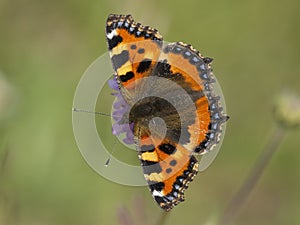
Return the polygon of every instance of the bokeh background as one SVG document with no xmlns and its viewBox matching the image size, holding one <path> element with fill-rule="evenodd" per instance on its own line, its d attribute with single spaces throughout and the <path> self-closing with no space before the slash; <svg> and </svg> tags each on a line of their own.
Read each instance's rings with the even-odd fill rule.
<svg viewBox="0 0 300 225">
<path fill-rule="evenodd" d="M 226 136 L 220 153 L 211 167 L 195 179 L 186 193 L 186 201 L 175 208 L 165 224 L 205 224 L 209 221 L 215 221 L 242 183 L 266 144 L 275 126 L 272 110 L 274 100 L 283 91 L 291 91 L 300 94 L 300 72 L 299 68 L 300 54 L 300 0 L 277 1 L 265 0 L 243 1 L 233 0 L 225 1 L 169 0 L 163 1 L 113 0 L 83 1 L 65 0 L 61 1 L 15 0 L 0 0 L 0 195 L 0 224 L 45 225 L 120 224 L 120 218 L 133 217 L 137 224 L 154 224 L 161 212 L 154 202 L 146 187 L 131 187 L 119 185 L 106 180 L 93 171 L 83 159 L 76 145 L 72 130 L 72 102 L 76 87 L 86 68 L 99 56 L 107 51 L 104 32 L 107 15 L 111 13 L 132 14 L 137 21 L 157 28 L 167 41 L 182 41 L 191 44 L 205 55 L 214 58 L 213 67 L 226 99 L 227 111 L 231 118 L 228 123 Z M 232 224 L 276 224 L 300 224 L 300 181 L 299 177 L 300 161 L 300 131 L 296 129 L 290 131 L 247 201 Z M 100 129 L 110 131 L 109 118 L 101 118 L 108 121 L 99 124 Z M 118 150 L 115 157 L 127 155 Z M 107 136 L 108 142 L 114 138 Z M 137 160 L 133 154 L 132 160 Z"/>
</svg>

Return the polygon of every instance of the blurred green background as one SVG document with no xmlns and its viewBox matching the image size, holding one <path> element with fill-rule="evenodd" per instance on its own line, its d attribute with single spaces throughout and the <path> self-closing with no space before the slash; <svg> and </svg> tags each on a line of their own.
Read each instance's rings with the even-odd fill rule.
<svg viewBox="0 0 300 225">
<path fill-rule="evenodd" d="M 226 136 L 220 153 L 211 167 L 202 174 L 198 175 L 186 193 L 186 201 L 174 209 L 166 224 L 202 224 L 215 218 L 226 206 L 245 178 L 251 167 L 265 145 L 275 125 L 272 115 L 273 99 L 285 89 L 300 93 L 300 76 L 299 72 L 300 50 L 300 0 L 274 1 L 268 0 L 240 1 L 236 0 L 224 1 L 171 0 L 161 1 L 108 0 L 88 1 L 65 0 L 61 1 L 15 0 L 0 0 L 0 192 L 0 224 L 45 225 L 118 224 L 118 214 L 120 207 L 126 207 L 133 218 L 142 218 L 144 224 L 153 224 L 161 212 L 154 202 L 146 187 L 129 187 L 116 184 L 106 180 L 94 172 L 83 159 L 76 145 L 72 130 L 71 108 L 75 89 L 85 69 L 99 56 L 107 51 L 104 32 L 106 19 L 109 13 L 132 14 L 135 20 L 157 28 L 167 41 L 182 41 L 191 44 L 203 54 L 214 58 L 213 67 L 226 99 L 227 111 L 231 118 L 228 123 Z M 299 171 L 300 167 L 299 130 L 292 130 L 289 134 L 265 171 L 260 181 L 233 224 L 300 224 L 300 186 Z"/>
</svg>

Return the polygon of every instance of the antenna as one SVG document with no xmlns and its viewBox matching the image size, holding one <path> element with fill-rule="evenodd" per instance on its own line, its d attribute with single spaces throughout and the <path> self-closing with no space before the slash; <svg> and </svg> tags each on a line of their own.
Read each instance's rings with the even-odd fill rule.
<svg viewBox="0 0 300 225">
<path fill-rule="evenodd" d="M 74 108 L 73 107 L 72 111 L 77 112 L 81 112 L 93 114 L 102 115 L 111 117 L 111 115 L 105 113 L 92 111 L 82 109 Z"/>
<path fill-rule="evenodd" d="M 75 112 L 80 112 L 87 113 L 91 114 L 102 115 L 110 117 L 113 117 L 109 114 L 103 113 L 102 112 L 98 112 L 82 109 L 76 108 L 72 108 L 72 111 Z M 116 144 L 118 139 L 115 139 L 115 140 L 112 147 L 112 151 L 111 151 L 105 164 L 105 167 L 108 167 L 109 163 L 110 163 L 111 157 L 114 152 Z"/>
<path fill-rule="evenodd" d="M 117 143 L 117 139 L 116 139 L 113 144 L 112 149 L 112 151 L 111 151 L 107 160 L 105 164 L 105 167 L 108 167 L 109 162 L 110 164 L 111 157 L 115 149 L 116 143 Z"/>
</svg>

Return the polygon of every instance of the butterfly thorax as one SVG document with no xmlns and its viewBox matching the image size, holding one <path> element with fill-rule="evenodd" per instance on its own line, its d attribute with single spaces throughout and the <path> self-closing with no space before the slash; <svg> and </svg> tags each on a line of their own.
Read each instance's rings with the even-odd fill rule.
<svg viewBox="0 0 300 225">
<path fill-rule="evenodd" d="M 134 104 L 131 109 L 129 113 L 129 122 L 134 124 L 134 133 L 139 132 L 139 137 L 141 134 L 140 132 L 150 134 L 151 132 L 154 133 L 162 138 L 166 133 L 169 137 L 172 134 L 174 141 L 178 140 L 177 135 L 174 135 L 174 130 L 180 131 L 180 117 L 175 108 L 175 107 L 170 104 L 167 100 L 157 97 L 152 96 L 148 97 L 142 99 Z M 150 133 L 150 127 L 152 128 Z"/>
</svg>

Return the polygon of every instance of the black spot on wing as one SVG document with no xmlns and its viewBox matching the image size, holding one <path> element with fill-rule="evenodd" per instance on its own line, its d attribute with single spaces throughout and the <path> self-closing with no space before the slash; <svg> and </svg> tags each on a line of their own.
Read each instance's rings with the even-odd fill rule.
<svg viewBox="0 0 300 225">
<path fill-rule="evenodd" d="M 161 61 L 157 62 L 154 72 L 154 74 L 157 76 L 168 77 L 173 74 L 172 73 L 170 70 L 171 66 L 167 63 L 167 60 L 163 60 L 165 61 Z"/>
<path fill-rule="evenodd" d="M 149 187 L 151 192 L 155 191 L 153 190 L 159 191 L 164 190 L 162 189 L 166 186 L 165 185 L 163 182 L 159 182 L 155 183 L 149 182 Z"/>
<path fill-rule="evenodd" d="M 169 164 L 172 166 L 174 166 L 178 163 L 177 162 L 174 158 L 172 161 L 171 160 Z"/>
<path fill-rule="evenodd" d="M 134 50 L 138 47 L 134 44 L 132 44 L 130 48 L 133 50 Z"/>
<path fill-rule="evenodd" d="M 149 59 L 145 59 L 140 62 L 138 67 L 137 70 L 138 73 L 142 73 L 148 70 L 150 67 L 152 61 Z"/>
<path fill-rule="evenodd" d="M 139 48 L 138 51 L 139 54 L 144 54 L 145 53 L 145 49 L 143 48 Z"/>
<path fill-rule="evenodd" d="M 170 144 L 160 144 L 158 148 L 165 153 L 169 155 L 173 154 L 176 150 L 175 146 Z"/>
<path fill-rule="evenodd" d="M 108 46 L 109 50 L 111 50 L 115 47 L 120 43 L 124 40 L 123 39 L 122 37 L 118 35 L 119 36 L 115 36 L 111 39 L 107 39 L 108 41 Z"/>
<path fill-rule="evenodd" d="M 120 54 L 116 55 L 113 55 L 111 59 L 112 61 L 113 66 L 115 70 L 116 71 L 129 60 L 129 52 L 127 50 L 123 50 Z"/>
<path fill-rule="evenodd" d="M 128 72 L 124 75 L 120 75 L 119 77 L 122 82 L 125 82 L 133 78 L 134 77 L 134 73 L 131 71 Z"/>
<path fill-rule="evenodd" d="M 166 171 L 166 173 L 171 173 L 172 171 L 172 169 L 171 168 L 167 168 Z"/>
</svg>

